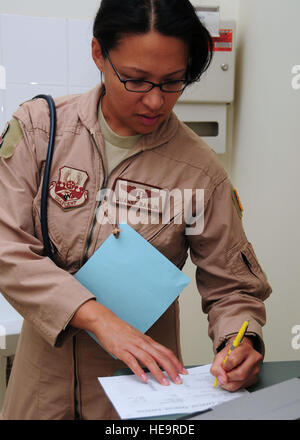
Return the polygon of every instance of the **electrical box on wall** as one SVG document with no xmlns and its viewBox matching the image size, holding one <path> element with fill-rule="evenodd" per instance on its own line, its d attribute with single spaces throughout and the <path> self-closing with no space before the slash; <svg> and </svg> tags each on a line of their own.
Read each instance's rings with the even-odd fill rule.
<svg viewBox="0 0 300 440">
<path fill-rule="evenodd" d="M 235 59 L 236 51 L 236 26 L 234 21 L 220 21 L 219 36 L 213 37 L 214 47 L 213 59 L 211 64 L 207 71 L 203 74 L 199 82 L 194 84 L 186 89 L 176 105 L 174 110 L 180 120 L 184 122 L 189 126 L 211 146 L 216 152 L 221 154 L 226 152 L 226 145 L 228 124 L 227 119 L 228 107 L 234 100 Z"/>
</svg>

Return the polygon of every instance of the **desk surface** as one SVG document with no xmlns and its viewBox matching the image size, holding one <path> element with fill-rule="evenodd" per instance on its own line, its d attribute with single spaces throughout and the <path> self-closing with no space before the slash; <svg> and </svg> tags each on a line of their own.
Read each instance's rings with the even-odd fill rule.
<svg viewBox="0 0 300 440">
<path fill-rule="evenodd" d="M 300 361 L 280 361 L 278 362 L 264 362 L 261 366 L 258 383 L 248 388 L 248 391 L 252 392 L 293 378 L 296 377 L 300 377 Z"/>
</svg>

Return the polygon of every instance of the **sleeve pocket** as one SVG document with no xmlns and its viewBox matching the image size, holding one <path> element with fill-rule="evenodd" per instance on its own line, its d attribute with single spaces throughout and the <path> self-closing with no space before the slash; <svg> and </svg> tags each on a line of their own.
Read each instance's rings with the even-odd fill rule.
<svg viewBox="0 0 300 440">
<path fill-rule="evenodd" d="M 266 276 L 261 267 L 256 257 L 252 244 L 247 242 L 238 247 L 238 250 L 236 247 L 230 251 L 227 255 L 228 263 L 233 274 L 238 278 L 246 282 L 249 281 L 249 274 L 251 280 L 252 276 L 253 276 L 265 284 L 267 281 Z"/>
<path fill-rule="evenodd" d="M 255 276 L 259 278 L 262 277 L 260 276 L 265 277 L 265 275 L 257 259 L 252 246 L 251 243 L 247 243 L 241 251 L 241 256 L 244 263 L 247 267 L 250 272 Z"/>
</svg>

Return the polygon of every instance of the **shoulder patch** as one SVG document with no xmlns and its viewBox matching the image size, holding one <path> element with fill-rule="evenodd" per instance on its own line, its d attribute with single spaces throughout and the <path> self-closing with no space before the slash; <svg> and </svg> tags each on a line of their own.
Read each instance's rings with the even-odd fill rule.
<svg viewBox="0 0 300 440">
<path fill-rule="evenodd" d="M 232 198 L 237 211 L 240 218 L 242 218 L 244 210 L 240 199 L 237 191 L 233 186 L 232 189 Z"/>
<path fill-rule="evenodd" d="M 14 118 L 8 123 L 7 123 L 3 132 L 0 137 L 0 156 L 6 159 L 12 157 L 15 150 L 20 141 L 24 136 L 21 128 L 18 121 Z"/>
</svg>

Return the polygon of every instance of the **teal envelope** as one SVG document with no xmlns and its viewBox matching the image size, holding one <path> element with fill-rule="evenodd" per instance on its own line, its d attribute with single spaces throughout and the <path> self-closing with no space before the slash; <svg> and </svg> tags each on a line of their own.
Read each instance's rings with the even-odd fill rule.
<svg viewBox="0 0 300 440">
<path fill-rule="evenodd" d="M 112 233 L 107 239 L 79 271 L 75 274 L 75 278 L 91 292 L 96 297 L 98 302 L 110 309 L 119 317 L 139 330 L 144 333 L 148 330 L 175 300 L 189 283 L 190 279 L 162 254 L 131 227 L 127 224 L 120 224 L 121 231 L 118 240 Z M 89 333 L 97 342 L 95 336 Z"/>
</svg>

